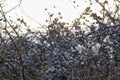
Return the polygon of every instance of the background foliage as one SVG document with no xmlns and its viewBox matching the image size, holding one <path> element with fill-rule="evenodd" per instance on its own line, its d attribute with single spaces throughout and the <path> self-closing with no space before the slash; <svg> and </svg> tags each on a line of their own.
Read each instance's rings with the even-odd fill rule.
<svg viewBox="0 0 120 80">
<path fill-rule="evenodd" d="M 46 20 L 50 23 L 46 28 L 46 33 L 42 33 L 41 31 L 32 32 L 29 28 L 25 22 L 24 19 L 17 19 L 17 21 L 21 23 L 20 24 L 16 24 L 11 20 L 7 19 L 3 9 L 2 5 L 0 6 L 1 8 L 1 14 L 3 18 L 1 19 L 0 30 L 0 79 L 3 80 L 119 80 L 120 76 L 120 21 L 120 16 L 119 12 L 120 8 L 120 1 L 118 0 L 114 0 L 115 4 L 115 8 L 112 12 L 108 9 L 106 9 L 106 6 L 110 4 L 107 0 L 103 2 L 98 1 L 100 0 L 95 0 L 97 4 L 98 4 L 102 7 L 101 14 L 103 16 L 99 16 L 91 10 L 92 2 L 93 1 L 90 1 L 90 5 L 83 13 L 79 18 L 75 19 L 73 23 L 69 23 L 63 22 L 60 21 L 60 18 L 56 18 L 52 20 Z M 27 32 L 26 34 L 20 34 L 21 26 L 22 25 L 24 25 Z M 50 15 L 50 18 L 52 18 L 52 15 Z M 81 19 L 85 21 L 82 22 Z M 85 26 L 84 30 L 83 26 Z"/>
</svg>

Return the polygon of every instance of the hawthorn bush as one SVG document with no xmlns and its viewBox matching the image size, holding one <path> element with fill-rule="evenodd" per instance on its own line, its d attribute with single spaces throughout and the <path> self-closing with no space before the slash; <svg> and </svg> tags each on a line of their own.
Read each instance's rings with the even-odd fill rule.
<svg viewBox="0 0 120 80">
<path fill-rule="evenodd" d="M 17 31 L 18 27 L 14 28 L 19 24 L 14 25 L 11 23 L 9 23 L 9 19 L 8 21 L 4 14 L 5 13 L 1 13 L 4 18 L 4 23 L 6 23 L 11 27 L 7 27 L 5 24 L 1 26 L 0 31 L 1 31 L 0 38 L 0 79 L 3 80 L 119 80 L 120 78 L 120 26 L 120 22 L 119 18 L 120 16 L 117 12 L 117 10 L 115 14 L 113 11 L 113 15 L 117 15 L 117 17 L 109 15 L 112 12 L 107 12 L 109 11 L 104 8 L 104 16 L 108 18 L 108 23 L 104 22 L 104 17 L 101 17 L 91 11 L 89 6 L 82 15 L 78 18 L 70 25 L 64 22 L 59 21 L 59 20 L 60 19 L 56 18 L 52 21 L 50 21 L 50 23 L 46 28 L 46 33 L 43 33 L 39 31 L 33 32 L 29 31 L 28 29 L 28 33 L 20 35 Z M 80 19 L 84 18 L 87 21 L 83 24 L 88 26 L 86 28 L 87 30 L 83 29 Z M 87 25 L 88 22 L 90 23 L 88 19 L 84 17 L 88 16 L 94 20 L 95 22 L 91 23 L 91 25 Z M 13 33 L 9 31 L 8 28 L 12 28 Z M 95 1 L 99 4 L 102 5 L 102 3 L 98 2 L 98 0 Z M 107 2 L 103 3 L 107 5 Z"/>
</svg>

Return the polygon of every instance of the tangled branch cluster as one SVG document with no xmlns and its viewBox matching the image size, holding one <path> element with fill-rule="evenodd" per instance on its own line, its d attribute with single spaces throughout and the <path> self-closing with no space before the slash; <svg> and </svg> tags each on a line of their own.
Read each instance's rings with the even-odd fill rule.
<svg viewBox="0 0 120 80">
<path fill-rule="evenodd" d="M 82 27 L 83 26 L 79 25 L 79 20 L 74 22 L 72 26 L 68 25 L 67 26 L 65 22 L 61 22 L 57 19 L 54 19 L 51 23 L 51 24 L 47 26 L 47 32 L 44 34 L 38 31 L 39 32 L 30 32 L 30 30 L 27 34 L 21 35 L 19 35 L 16 31 L 17 27 L 9 23 L 9 22 L 6 18 L 3 12 L 2 14 L 5 20 L 6 25 L 1 27 L 5 27 L 0 29 L 1 32 L 0 37 L 0 79 L 3 80 L 119 80 L 120 78 L 120 25 L 120 20 L 114 21 L 114 25 L 107 24 L 103 23 L 99 17 L 95 13 L 91 15 L 99 26 L 94 25 L 88 26 L 89 30 L 90 31 L 83 31 Z M 7 24 L 9 24 L 10 28 L 12 28 L 14 35 L 12 35 L 12 33 L 7 30 Z M 7 38 L 3 36 L 7 35 Z M 1 35 L 4 33 L 6 35 Z M 88 9 L 87 7 L 87 11 L 89 11 Z M 110 17 L 109 14 L 108 17 Z"/>
</svg>

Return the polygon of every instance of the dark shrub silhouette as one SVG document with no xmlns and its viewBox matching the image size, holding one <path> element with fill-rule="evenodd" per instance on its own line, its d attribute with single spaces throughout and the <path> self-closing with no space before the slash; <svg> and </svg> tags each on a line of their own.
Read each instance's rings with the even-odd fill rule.
<svg viewBox="0 0 120 80">
<path fill-rule="evenodd" d="M 58 18 L 56 18 L 52 21 L 50 21 L 50 23 L 46 28 L 46 33 L 41 33 L 40 31 L 34 32 L 28 29 L 28 33 L 20 35 L 17 31 L 18 28 L 14 28 L 17 27 L 8 21 L 4 13 L 1 13 L 4 19 L 6 20 L 3 22 L 9 24 L 10 27 L 3 25 L 0 29 L 1 30 L 0 35 L 0 79 L 3 80 L 119 80 L 120 78 L 120 25 L 120 21 L 118 16 L 119 16 L 117 10 L 115 14 L 113 11 L 113 15 L 118 15 L 117 17 L 113 17 L 111 16 L 109 11 L 104 8 L 103 4 L 107 4 L 107 2 L 101 3 L 96 0 L 97 3 L 101 5 L 104 9 L 104 16 L 106 17 L 101 17 L 96 14 L 91 12 L 90 7 L 87 8 L 83 14 L 70 25 L 64 22 L 60 22 Z M 90 24 L 88 26 L 87 24 L 89 20 L 85 18 L 86 14 L 89 14 L 89 17 L 94 19 L 96 21 Z M 85 21 L 84 25 L 87 25 L 87 27 L 87 30 L 85 31 L 80 23 L 84 16 Z M 104 23 L 104 18 L 106 19 L 107 16 L 108 22 Z M 13 33 L 8 30 L 8 28 L 12 28 Z M 118 11 L 119 9 L 119 4 L 116 4 Z M 23 21 L 22 21 L 21 24 L 25 22 Z M 22 19 L 19 19 L 20 22 Z M 1 6 L 1 9 L 3 12 L 2 8 Z M 6 35 L 7 37 L 4 36 Z"/>
</svg>

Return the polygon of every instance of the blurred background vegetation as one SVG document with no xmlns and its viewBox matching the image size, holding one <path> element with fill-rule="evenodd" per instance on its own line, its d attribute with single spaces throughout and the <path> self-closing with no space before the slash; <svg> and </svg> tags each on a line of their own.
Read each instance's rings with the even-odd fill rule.
<svg viewBox="0 0 120 80">
<path fill-rule="evenodd" d="M 4 9 L 4 3 L 1 3 L 5 1 L 6 0 L 1 0 L 0 3 L 0 16 L 1 14 L 0 21 L 0 79 L 3 80 L 119 80 L 120 76 L 120 20 L 120 1 L 118 0 L 113 0 L 113 1 L 112 5 L 109 0 L 86 0 L 87 3 L 89 3 L 88 7 L 84 10 L 82 14 L 80 14 L 78 18 L 74 19 L 73 21 L 69 23 L 61 20 L 63 18 L 62 16 L 62 12 L 58 12 L 58 17 L 52 17 L 55 15 L 52 13 L 48 13 L 49 19 L 45 20 L 48 24 L 46 25 L 40 25 L 44 27 L 44 32 L 41 31 L 41 27 L 37 28 L 36 32 L 29 27 L 24 19 L 25 18 L 17 18 L 16 21 L 10 19 L 6 16 L 6 12 Z M 75 8 L 79 7 L 78 3 L 79 2 L 70 0 Z M 94 9 L 95 5 L 99 6 L 100 10 L 99 12 L 95 12 L 96 9 Z M 8 13 L 13 10 L 21 4 L 21 0 L 18 5 L 9 10 Z"/>
</svg>

